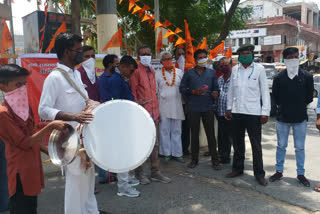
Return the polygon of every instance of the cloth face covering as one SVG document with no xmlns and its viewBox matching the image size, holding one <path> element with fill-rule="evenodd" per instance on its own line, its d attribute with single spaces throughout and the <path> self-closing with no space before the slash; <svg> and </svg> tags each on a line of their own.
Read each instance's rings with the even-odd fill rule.
<svg viewBox="0 0 320 214">
<path fill-rule="evenodd" d="M 239 62 L 242 64 L 251 64 L 253 61 L 253 55 L 251 54 L 249 55 L 240 55 L 239 58 Z"/>
<path fill-rule="evenodd" d="M 287 73 L 289 78 L 292 79 L 297 75 L 298 75 L 299 67 L 299 59 L 284 59 L 284 62 L 287 68 Z"/>
<path fill-rule="evenodd" d="M 198 66 L 203 67 L 207 67 L 207 64 L 208 60 L 209 59 L 206 58 L 198 60 Z"/>
<path fill-rule="evenodd" d="M 84 68 L 91 83 L 94 84 L 96 81 L 95 67 L 96 61 L 94 58 L 91 58 L 87 60 L 82 63 L 83 68 Z"/>
<path fill-rule="evenodd" d="M 151 65 L 151 56 L 140 56 L 140 63 L 145 66 L 147 67 Z"/>
<path fill-rule="evenodd" d="M 27 87 L 25 85 L 21 87 L 9 92 L 5 93 L 5 99 L 15 114 L 25 121 L 28 119 L 29 115 L 29 107 L 27 91 Z"/>
<path fill-rule="evenodd" d="M 184 71 L 185 65 L 185 58 L 182 54 L 178 59 L 177 62 L 179 66 L 180 69 Z"/>
</svg>

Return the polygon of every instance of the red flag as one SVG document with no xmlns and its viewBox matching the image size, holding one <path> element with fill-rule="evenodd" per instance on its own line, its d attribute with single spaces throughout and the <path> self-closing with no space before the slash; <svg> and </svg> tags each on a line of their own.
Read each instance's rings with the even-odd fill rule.
<svg viewBox="0 0 320 214">
<path fill-rule="evenodd" d="M 64 0 L 62 0 L 61 5 L 62 6 L 64 6 L 65 5 Z"/>
<path fill-rule="evenodd" d="M 168 42 L 170 43 L 171 42 L 175 42 L 176 38 L 175 40 L 174 35 L 170 35 L 169 38 Z"/>
<path fill-rule="evenodd" d="M 144 7 L 139 11 L 139 18 L 141 18 L 141 17 L 144 13 L 145 11 L 150 10 L 150 7 L 146 5 L 142 6 Z"/>
<path fill-rule="evenodd" d="M 102 50 L 102 51 L 106 51 L 108 48 L 113 47 L 121 47 L 122 45 L 122 31 L 121 26 L 119 29 L 112 37 L 106 45 Z"/>
<path fill-rule="evenodd" d="M 166 19 L 163 25 L 164 28 L 169 26 L 173 24 L 169 21 L 167 20 Z"/>
<path fill-rule="evenodd" d="M 205 37 L 203 42 L 200 46 L 199 49 L 203 49 L 207 50 L 207 38 Z"/>
<path fill-rule="evenodd" d="M 131 51 L 132 50 L 128 49 L 128 52 L 127 52 L 129 56 L 131 55 Z"/>
<path fill-rule="evenodd" d="M 158 35 L 157 42 L 156 52 L 159 53 L 159 51 L 162 47 L 163 48 L 162 32 L 162 29 L 161 29 Z"/>
<path fill-rule="evenodd" d="M 51 41 L 50 42 L 50 43 L 45 52 L 46 53 L 48 53 L 54 46 L 56 38 L 59 33 L 63 33 L 66 32 L 67 28 L 66 30 L 66 24 L 64 21 L 59 28 L 58 28 L 53 37 Z"/>
<path fill-rule="evenodd" d="M 185 24 L 185 30 L 186 52 L 185 70 L 187 70 L 195 66 L 194 54 L 192 42 L 192 38 L 189 29 L 188 24 L 186 20 L 184 20 Z"/>
<path fill-rule="evenodd" d="M 12 38 L 8 27 L 6 23 L 5 19 L 2 19 L 3 29 L 1 41 L 1 54 L 4 54 L 13 44 Z"/>
<path fill-rule="evenodd" d="M 230 42 L 229 48 L 225 53 L 226 58 L 227 57 L 230 57 L 231 59 L 232 55 L 232 45 Z"/>
</svg>

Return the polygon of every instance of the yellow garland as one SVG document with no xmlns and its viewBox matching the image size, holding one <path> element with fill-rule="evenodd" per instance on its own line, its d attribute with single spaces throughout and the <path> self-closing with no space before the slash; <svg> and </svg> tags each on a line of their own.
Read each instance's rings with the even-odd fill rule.
<svg viewBox="0 0 320 214">
<path fill-rule="evenodd" d="M 176 75 L 175 67 L 172 67 L 173 71 L 173 79 L 171 84 L 168 83 L 166 78 L 165 75 L 165 69 L 163 66 L 162 71 L 162 73 L 163 77 L 166 82 L 167 85 L 172 87 L 175 83 Z"/>
</svg>

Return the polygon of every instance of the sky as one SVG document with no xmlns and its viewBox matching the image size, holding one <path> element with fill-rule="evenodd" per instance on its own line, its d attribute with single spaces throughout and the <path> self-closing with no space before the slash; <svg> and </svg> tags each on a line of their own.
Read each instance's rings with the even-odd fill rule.
<svg viewBox="0 0 320 214">
<path fill-rule="evenodd" d="M 12 4 L 13 14 L 13 18 L 14 30 L 15 34 L 20 35 L 22 35 L 23 34 L 22 17 L 36 10 L 37 8 L 37 0 L 14 0 L 14 3 Z M 319 9 L 320 7 L 320 0 L 289 0 L 288 3 L 293 3 L 305 1 L 306 2 L 317 2 L 318 4 Z M 43 5 L 39 8 L 42 10 L 44 9 Z M 0 0 L 0 3 L 4 2 L 2 1 L 4 0 Z M 245 0 L 241 0 L 243 1 Z"/>
</svg>

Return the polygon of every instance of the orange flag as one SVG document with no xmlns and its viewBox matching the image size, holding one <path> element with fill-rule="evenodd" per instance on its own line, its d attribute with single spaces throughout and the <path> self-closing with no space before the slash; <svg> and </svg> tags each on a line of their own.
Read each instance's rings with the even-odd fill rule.
<svg viewBox="0 0 320 214">
<path fill-rule="evenodd" d="M 66 24 L 64 21 L 59 28 L 58 28 L 53 37 L 51 41 L 50 42 L 50 43 L 45 52 L 46 53 L 48 53 L 54 46 L 56 38 L 59 33 L 63 33 L 66 32 L 67 28 L 66 30 Z"/>
<path fill-rule="evenodd" d="M 172 36 L 169 36 L 169 38 L 168 42 L 171 43 L 169 42 L 174 42 L 175 40 L 174 35 L 170 35 Z"/>
<path fill-rule="evenodd" d="M 207 38 L 205 37 L 203 42 L 200 46 L 199 49 L 203 49 L 207 50 Z"/>
<path fill-rule="evenodd" d="M 167 20 L 166 19 L 163 25 L 164 28 L 169 26 L 173 24 Z"/>
<path fill-rule="evenodd" d="M 132 9 L 135 5 L 135 3 L 130 1 L 129 4 L 128 11 L 131 11 Z"/>
<path fill-rule="evenodd" d="M 217 56 L 219 55 L 217 54 L 223 54 L 224 52 L 224 40 L 222 43 L 210 51 L 209 55 L 209 59 L 212 59 L 216 57 Z"/>
<path fill-rule="evenodd" d="M 161 29 L 158 35 L 157 42 L 156 52 L 159 53 L 159 51 L 162 47 L 163 49 L 163 44 L 162 33 L 162 29 Z"/>
<path fill-rule="evenodd" d="M 119 0 L 119 4 L 121 4 L 123 0 Z"/>
<path fill-rule="evenodd" d="M 8 27 L 6 23 L 5 19 L 2 19 L 1 23 L 3 24 L 3 29 L 1 41 L 1 54 L 5 54 L 6 50 L 8 50 L 13 44 L 12 38 Z"/>
<path fill-rule="evenodd" d="M 136 5 L 132 13 L 133 14 L 135 14 L 139 12 L 142 8 L 137 5 Z"/>
<path fill-rule="evenodd" d="M 185 24 L 185 31 L 186 51 L 186 55 L 185 70 L 187 70 L 195 66 L 194 54 L 192 42 L 192 38 L 189 29 L 188 24 L 186 20 L 184 20 Z"/>
<path fill-rule="evenodd" d="M 199 45 L 193 50 L 197 50 L 200 49 L 201 43 L 197 44 Z"/>
<path fill-rule="evenodd" d="M 64 0 L 62 0 L 61 5 L 62 6 L 64 6 L 65 5 Z"/>
<path fill-rule="evenodd" d="M 180 37 L 179 37 L 175 44 L 175 46 L 177 46 L 185 43 L 186 41 Z"/>
<path fill-rule="evenodd" d="M 225 55 L 226 57 L 230 57 L 231 59 L 232 55 L 232 45 L 230 42 L 229 48 L 230 49 L 226 50 Z"/>
<path fill-rule="evenodd" d="M 162 27 L 163 25 L 161 22 L 157 21 L 155 25 L 155 29 L 154 29 L 155 31 L 158 27 Z"/>
<path fill-rule="evenodd" d="M 122 31 L 121 26 L 119 29 L 112 37 L 106 45 L 102 50 L 102 51 L 106 51 L 108 48 L 113 47 L 121 47 L 122 45 Z"/>
<path fill-rule="evenodd" d="M 150 10 L 150 7 L 146 5 L 142 6 L 144 7 L 139 11 L 139 18 L 141 18 L 141 17 L 144 13 L 145 11 Z"/>
<path fill-rule="evenodd" d="M 154 18 L 149 14 L 147 12 L 141 21 L 142 22 L 152 19 Z"/>
<path fill-rule="evenodd" d="M 177 29 L 173 32 L 176 34 L 181 33 L 179 32 L 184 32 L 179 28 L 175 28 Z"/>
<path fill-rule="evenodd" d="M 169 29 L 168 29 L 164 37 L 165 38 L 169 37 L 170 36 L 176 34 L 174 32 Z"/>
</svg>

